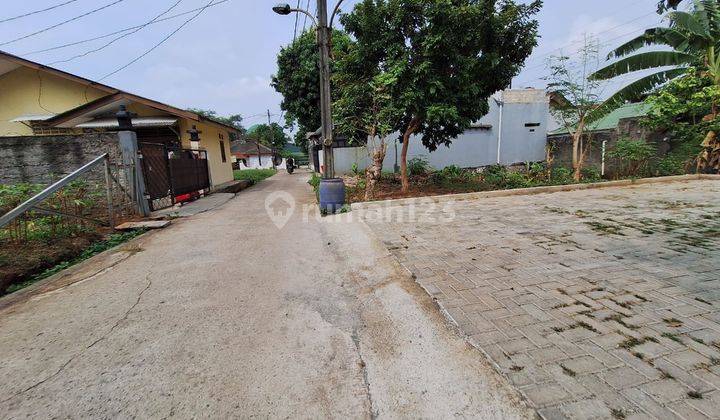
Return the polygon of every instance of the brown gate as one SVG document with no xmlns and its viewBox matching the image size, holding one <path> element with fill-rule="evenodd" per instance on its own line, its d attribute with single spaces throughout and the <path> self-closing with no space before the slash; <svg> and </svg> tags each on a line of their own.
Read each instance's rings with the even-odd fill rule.
<svg viewBox="0 0 720 420">
<path fill-rule="evenodd" d="M 191 195 L 192 199 L 206 192 L 210 188 L 209 168 L 206 151 L 177 148 L 158 143 L 139 143 L 139 147 L 142 157 L 142 164 L 147 196 L 152 211 L 170 207 L 179 201 L 185 201 L 188 197 L 183 196 Z"/>
</svg>

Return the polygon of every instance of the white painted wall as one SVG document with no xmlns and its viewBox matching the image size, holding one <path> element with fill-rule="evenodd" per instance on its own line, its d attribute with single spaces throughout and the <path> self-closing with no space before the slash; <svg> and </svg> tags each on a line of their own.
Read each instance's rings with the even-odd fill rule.
<svg viewBox="0 0 720 420">
<path fill-rule="evenodd" d="M 498 163 L 506 165 L 522 162 L 544 161 L 549 119 L 549 105 L 544 90 L 509 90 L 502 93 L 497 100 L 492 97 L 489 101 L 490 111 L 470 129 L 452 141 L 450 147 L 442 146 L 432 153 L 423 145 L 421 136 L 412 136 L 408 152 L 408 160 L 417 157 L 425 158 L 433 168 L 440 169 L 452 165 L 468 168 L 487 166 Z M 365 146 L 354 148 L 339 148 L 334 150 L 336 174 L 350 173 L 355 163 L 359 170 L 364 170 L 370 162 Z M 393 171 L 396 158 L 395 145 L 397 144 L 397 161 L 403 145 L 396 140 L 400 136 L 395 134 L 389 137 L 387 154 L 383 166 L 383 171 Z M 322 152 L 320 158 L 322 163 Z"/>
</svg>

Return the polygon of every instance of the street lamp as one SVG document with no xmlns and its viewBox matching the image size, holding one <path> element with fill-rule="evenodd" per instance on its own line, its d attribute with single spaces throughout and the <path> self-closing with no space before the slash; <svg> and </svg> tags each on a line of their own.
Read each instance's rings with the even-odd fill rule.
<svg viewBox="0 0 720 420">
<path fill-rule="evenodd" d="M 195 154 L 195 151 L 199 150 L 200 137 L 199 136 L 202 132 L 198 130 L 197 129 L 196 125 L 192 125 L 192 127 L 189 131 L 188 129 L 187 132 L 190 136 L 190 147 L 193 151 Z"/>
<path fill-rule="evenodd" d="M 319 66 L 320 70 L 321 134 L 322 139 L 324 163 L 325 169 L 320 187 L 320 207 L 325 210 L 341 206 L 344 202 L 345 193 L 342 179 L 334 179 L 334 159 L 332 147 L 333 141 L 333 125 L 331 111 L 330 70 L 330 42 L 331 30 L 328 24 L 328 13 L 326 0 L 317 0 L 317 20 L 306 10 L 293 8 L 288 4 L 279 4 L 273 7 L 273 11 L 281 15 L 288 15 L 293 12 L 300 13 L 310 16 L 317 29 L 317 39 L 320 56 Z M 331 20 L 339 12 L 339 7 L 343 0 L 339 0 L 335 7 Z"/>
</svg>

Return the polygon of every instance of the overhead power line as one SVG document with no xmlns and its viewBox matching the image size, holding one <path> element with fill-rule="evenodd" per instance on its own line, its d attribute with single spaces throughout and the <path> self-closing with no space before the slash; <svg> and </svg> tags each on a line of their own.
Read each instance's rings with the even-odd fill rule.
<svg viewBox="0 0 720 420">
<path fill-rule="evenodd" d="M 298 28 L 299 18 L 300 13 L 296 12 L 295 15 L 295 20 L 294 31 L 293 41 L 294 43 L 297 38 L 297 32 Z M 300 7 L 300 1 L 302 0 L 297 0 L 297 4 L 296 8 L 299 9 Z"/>
<path fill-rule="evenodd" d="M 32 37 L 51 30 L 64 25 L 105 9 L 122 2 L 126 0 L 116 0 L 112 2 L 101 7 L 97 8 L 85 13 L 66 20 L 59 23 L 42 29 L 37 31 L 14 39 L 6 42 L 0 43 L 0 46 L 4 46 L 22 40 Z"/>
<path fill-rule="evenodd" d="M 3 19 L 0 19 L 0 23 L 3 23 L 16 20 L 34 15 L 49 11 L 69 4 L 79 0 L 69 0 L 46 8 L 26 13 L 12 17 Z"/>
<path fill-rule="evenodd" d="M 106 34 L 73 42 L 62 44 L 38 50 L 30 51 L 19 55 L 25 56 L 48 52 L 66 48 L 110 37 L 140 28 L 170 20 L 187 15 L 202 9 L 203 9 L 203 6 L 157 20 L 147 22 L 143 24 L 130 27 L 119 30 Z M 231 0 L 220 0 L 214 2 L 210 7 L 216 6 Z"/>
<path fill-rule="evenodd" d="M 178 27 L 159 42 L 149 49 L 142 54 L 132 60 L 126 64 L 111 72 L 99 79 L 99 81 L 104 80 L 113 75 L 127 68 L 143 58 L 159 47 L 180 31 L 180 30 L 193 21 L 198 17 L 209 7 L 213 4 L 214 0 L 212 0 L 204 6 L 191 17 L 185 21 Z"/>
<path fill-rule="evenodd" d="M 177 0 L 174 4 L 151 20 L 144 24 L 139 26 L 135 29 L 117 37 L 97 48 L 87 51 L 84 53 L 73 56 L 66 59 L 56 61 L 49 63 L 51 65 L 68 62 L 78 58 L 83 57 L 88 55 L 102 50 L 108 47 L 117 41 L 124 38 L 134 34 L 138 32 L 146 27 L 151 24 L 157 22 L 157 20 L 171 11 L 180 4 L 184 0 Z"/>
<path fill-rule="evenodd" d="M 637 17 L 618 25 L 602 31 L 595 33 L 590 34 L 598 36 L 610 32 L 611 32 L 624 26 L 628 25 L 644 18 L 651 15 L 655 15 L 657 12 L 651 12 Z M 530 62 L 534 61 L 550 56 L 555 52 L 559 52 L 563 49 L 570 46 L 580 43 L 583 40 L 578 40 L 569 43 L 560 47 L 554 49 L 542 55 L 535 57 L 531 60 L 527 61 Z"/>
</svg>

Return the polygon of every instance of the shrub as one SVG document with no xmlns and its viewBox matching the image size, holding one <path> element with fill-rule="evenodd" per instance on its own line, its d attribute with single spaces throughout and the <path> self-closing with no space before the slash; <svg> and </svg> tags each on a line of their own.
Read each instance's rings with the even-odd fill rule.
<svg viewBox="0 0 720 420">
<path fill-rule="evenodd" d="M 593 167 L 584 167 L 581 171 L 582 182 L 592 183 L 602 181 L 602 176 L 600 172 L 597 168 Z"/>
<path fill-rule="evenodd" d="M 424 175 L 429 173 L 432 169 L 429 163 L 425 158 L 421 157 L 417 157 L 410 159 L 407 163 L 407 167 L 409 175 Z"/>
<path fill-rule="evenodd" d="M 503 188 L 510 189 L 525 188 L 530 186 L 530 181 L 525 174 L 518 172 L 508 172 L 504 182 Z"/>
<path fill-rule="evenodd" d="M 308 181 L 308 184 L 312 186 L 315 193 L 318 194 L 319 190 L 319 187 L 322 179 L 320 175 L 314 172 Z"/>
<path fill-rule="evenodd" d="M 561 185 L 570 184 L 574 183 L 573 172 L 571 169 L 563 167 L 553 168 L 551 174 L 551 178 L 550 183 L 554 185 Z"/>
<path fill-rule="evenodd" d="M 543 162 L 535 162 L 529 164 L 527 170 L 527 175 L 530 181 L 542 184 L 548 182 L 548 165 Z"/>
<path fill-rule="evenodd" d="M 456 165 L 450 165 L 439 171 L 433 172 L 430 177 L 431 182 L 437 185 L 449 186 L 455 184 L 468 182 L 472 178 L 472 174 L 468 171 Z"/>
<path fill-rule="evenodd" d="M 680 157 L 672 155 L 668 155 L 658 161 L 654 167 L 654 172 L 659 176 L 664 176 L 681 175 L 686 173 L 687 160 Z"/>
<path fill-rule="evenodd" d="M 493 165 L 486 168 L 483 174 L 485 182 L 493 189 L 507 189 L 524 188 L 531 185 L 531 181 L 525 174 L 518 172 L 509 172 L 505 166 L 499 165 Z"/>
<path fill-rule="evenodd" d="M 496 189 L 502 188 L 504 184 L 508 174 L 507 167 L 497 164 L 490 166 L 486 167 L 483 173 L 483 177 L 486 183 L 492 187 Z"/>
<path fill-rule="evenodd" d="M 616 172 L 621 176 L 638 176 L 646 171 L 650 160 L 656 153 L 656 147 L 642 140 L 635 140 L 628 138 L 620 138 L 613 148 L 608 153 L 609 157 L 615 159 L 619 162 L 619 170 Z"/>
</svg>

